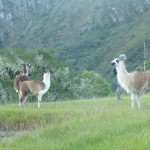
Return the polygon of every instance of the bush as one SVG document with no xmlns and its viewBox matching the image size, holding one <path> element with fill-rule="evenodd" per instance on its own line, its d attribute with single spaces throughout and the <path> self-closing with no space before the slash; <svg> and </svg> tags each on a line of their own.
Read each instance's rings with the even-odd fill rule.
<svg viewBox="0 0 150 150">
<path fill-rule="evenodd" d="M 78 77 L 79 82 L 77 88 L 78 88 L 77 92 L 78 90 L 78 95 L 82 97 L 89 98 L 95 97 L 108 96 L 111 92 L 111 85 L 101 76 L 97 73 L 92 71 L 85 71 L 80 75 Z"/>
<path fill-rule="evenodd" d="M 0 77 L 0 95 L 1 103 L 12 102 L 18 102 L 18 97 L 15 92 L 13 88 L 13 84 L 15 77 L 11 75 L 16 71 L 21 70 L 21 64 L 27 62 L 31 63 L 32 67 L 30 68 L 29 73 L 31 75 L 31 79 L 35 80 L 39 80 L 41 81 L 43 77 L 43 70 L 46 69 L 50 69 L 54 72 L 51 76 L 51 86 L 49 92 L 44 95 L 43 100 L 47 101 L 64 100 L 68 99 L 85 98 L 90 98 L 95 97 L 106 96 L 110 94 L 111 92 L 111 87 L 109 83 L 101 76 L 97 73 L 92 71 L 85 71 L 82 73 L 77 75 L 71 70 L 70 69 L 68 64 L 64 62 L 60 62 L 54 59 L 54 55 L 53 51 L 50 50 L 48 51 L 40 49 L 41 50 L 33 51 L 28 51 L 26 52 L 18 50 L 12 50 L 2 51 L 0 57 L 0 61 L 1 65 L 0 70 L 2 73 Z M 35 98 L 31 98 L 27 100 L 34 101 L 35 101 Z M 10 74 L 6 68 L 8 68 L 11 70 L 11 74 Z"/>
</svg>

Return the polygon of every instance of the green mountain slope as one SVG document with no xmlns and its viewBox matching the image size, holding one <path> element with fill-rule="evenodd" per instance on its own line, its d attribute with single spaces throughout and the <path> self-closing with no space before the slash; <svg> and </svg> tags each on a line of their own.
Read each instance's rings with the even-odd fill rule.
<svg viewBox="0 0 150 150">
<path fill-rule="evenodd" d="M 1 29 L 0 40 L 0 49 L 14 47 L 21 48 L 24 50 L 29 50 L 41 48 L 47 49 L 50 47 L 56 49 L 56 55 L 57 59 L 71 62 L 76 70 L 80 71 L 85 69 L 90 70 L 94 70 L 100 73 L 108 79 L 111 80 L 112 75 L 111 70 L 110 61 L 121 53 L 126 53 L 128 60 L 128 70 L 132 70 L 137 66 L 143 64 L 143 42 L 146 41 L 147 48 L 150 48 L 150 32 L 149 28 L 150 22 L 149 15 L 150 17 L 150 1 L 148 0 L 107 0 L 66 0 L 42 0 L 44 1 L 39 0 L 36 2 L 32 0 L 22 0 L 21 2 L 8 0 L 0 0 L 0 25 Z"/>
</svg>

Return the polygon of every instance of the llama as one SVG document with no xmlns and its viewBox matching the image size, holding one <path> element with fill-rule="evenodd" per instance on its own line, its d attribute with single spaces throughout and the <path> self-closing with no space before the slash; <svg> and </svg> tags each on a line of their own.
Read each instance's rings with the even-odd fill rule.
<svg viewBox="0 0 150 150">
<path fill-rule="evenodd" d="M 110 63 L 116 68 L 117 72 L 117 79 L 122 88 L 125 89 L 128 94 L 131 94 L 131 99 L 132 103 L 131 107 L 134 108 L 134 103 L 136 99 L 138 106 L 139 109 L 140 107 L 140 102 L 142 94 L 150 90 L 150 71 L 137 72 L 133 72 L 129 73 L 128 72 L 126 69 L 124 62 L 119 60 L 120 59 L 116 58 Z"/>
<path fill-rule="evenodd" d="M 26 99 L 29 94 L 30 93 L 34 95 L 37 95 L 38 99 L 38 108 L 40 108 L 40 103 L 42 99 L 42 96 L 47 92 L 50 87 L 51 82 L 50 81 L 50 75 L 52 72 L 53 71 L 46 70 L 43 76 L 43 81 L 35 81 L 33 80 L 25 81 L 20 84 L 20 89 L 19 94 L 20 92 L 20 98 L 19 100 L 21 105 L 23 105 L 26 100 Z"/>
<path fill-rule="evenodd" d="M 23 66 L 22 71 L 22 75 L 21 75 L 17 77 L 16 78 L 14 82 L 14 88 L 19 97 L 20 97 L 19 92 L 20 87 L 20 83 L 24 81 L 31 80 L 29 76 L 28 75 L 28 68 L 32 67 L 31 66 L 31 64 L 27 63 L 26 64 L 22 64 L 22 68 Z M 20 102 L 19 105 L 21 105 Z"/>
</svg>

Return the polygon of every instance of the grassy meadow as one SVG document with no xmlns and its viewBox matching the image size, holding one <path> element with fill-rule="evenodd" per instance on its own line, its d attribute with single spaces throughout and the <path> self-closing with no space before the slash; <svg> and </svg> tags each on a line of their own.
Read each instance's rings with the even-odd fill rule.
<svg viewBox="0 0 150 150">
<path fill-rule="evenodd" d="M 148 105 L 150 96 L 146 95 L 142 97 L 141 106 L 140 111 L 136 106 L 133 110 L 131 107 L 130 97 L 124 97 L 122 101 L 118 101 L 113 97 L 108 97 L 96 99 L 67 101 L 60 102 L 42 103 L 40 109 L 37 109 L 37 103 L 28 103 L 26 107 L 21 108 L 16 104 L 0 105 L 0 131 L 15 131 L 18 133 L 14 136 L 10 137 L 6 137 L 0 138 L 0 150 L 150 150 L 150 106 Z"/>
</svg>

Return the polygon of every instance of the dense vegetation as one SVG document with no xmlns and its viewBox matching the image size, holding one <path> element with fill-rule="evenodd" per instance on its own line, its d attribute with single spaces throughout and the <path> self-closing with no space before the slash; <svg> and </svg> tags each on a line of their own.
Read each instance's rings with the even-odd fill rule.
<svg viewBox="0 0 150 150">
<path fill-rule="evenodd" d="M 111 97 L 96 99 L 73 101 L 60 102 L 42 103 L 40 110 L 36 108 L 36 104 L 30 104 L 25 108 L 21 108 L 14 104 L 12 105 L 8 105 L 0 106 L 0 127 L 4 129 L 5 133 L 15 131 L 19 133 L 15 136 L 10 138 L 0 138 L 0 149 L 4 150 L 30 150 L 28 149 L 37 150 L 42 150 L 40 149 L 49 150 L 93 150 L 137 150 L 149 150 L 150 146 L 150 121 L 149 117 L 150 113 L 150 106 L 147 105 L 149 101 L 149 96 L 145 96 L 142 98 L 141 111 L 136 106 L 134 110 L 131 109 L 131 102 L 129 97 L 123 97 L 123 101 L 117 101 Z"/>
<path fill-rule="evenodd" d="M 16 76 L 20 75 L 22 70 L 22 66 L 21 64 L 28 62 L 32 64 L 31 68 L 29 70 L 29 75 L 33 80 L 37 80 L 41 81 L 43 77 L 43 73 L 45 69 L 50 69 L 54 72 L 51 76 L 51 86 L 49 91 L 45 96 L 43 99 L 46 101 L 51 101 L 81 98 L 86 98 L 99 97 L 106 96 L 111 94 L 111 85 L 99 74 L 95 72 L 91 71 L 84 71 L 79 74 L 74 73 L 71 68 L 73 68 L 66 62 L 61 62 L 54 59 L 54 54 L 53 50 L 42 50 L 44 49 L 29 51 L 24 51 L 17 49 L 7 49 L 9 50 L 4 50 L 0 52 L 0 73 L 1 71 L 0 78 L 0 103 L 12 102 L 18 102 L 18 98 L 13 87 L 13 83 Z M 29 101 L 34 100 L 32 97 Z"/>
</svg>

